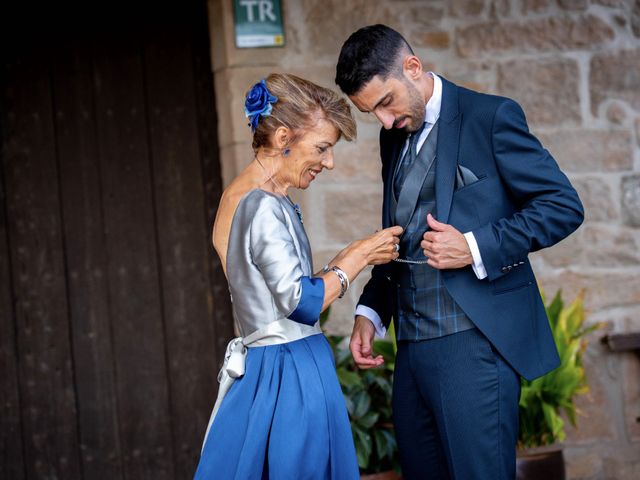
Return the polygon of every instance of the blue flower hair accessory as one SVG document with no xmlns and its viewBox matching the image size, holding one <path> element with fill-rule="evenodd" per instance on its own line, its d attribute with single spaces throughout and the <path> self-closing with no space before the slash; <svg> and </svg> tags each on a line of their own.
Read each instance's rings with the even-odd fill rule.
<svg viewBox="0 0 640 480">
<path fill-rule="evenodd" d="M 246 116 L 250 121 L 252 132 L 256 131 L 259 121 L 261 116 L 265 117 L 270 115 L 272 111 L 272 104 L 276 103 L 278 99 L 269 93 L 264 79 L 263 79 L 251 88 L 246 97 L 244 111 Z"/>
</svg>

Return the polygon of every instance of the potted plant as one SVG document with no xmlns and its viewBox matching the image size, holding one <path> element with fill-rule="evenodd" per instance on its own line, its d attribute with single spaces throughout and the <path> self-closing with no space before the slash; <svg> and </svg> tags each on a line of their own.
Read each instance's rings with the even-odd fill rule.
<svg viewBox="0 0 640 480">
<path fill-rule="evenodd" d="M 585 315 L 583 303 L 584 291 L 569 305 L 565 305 L 559 290 L 553 300 L 545 307 L 560 358 L 560 366 L 547 374 L 532 381 L 522 380 L 522 387 L 519 408 L 520 431 L 516 478 L 520 480 L 544 478 L 548 480 L 564 479 L 565 475 L 562 449 L 558 442 L 562 442 L 566 436 L 564 415 L 575 427 L 577 412 L 573 397 L 589 391 L 582 359 L 587 346 L 586 335 L 601 327 L 600 323 L 585 327 Z"/>
<path fill-rule="evenodd" d="M 376 340 L 373 347 L 376 352 L 384 357 L 385 364 L 377 368 L 361 371 L 354 362 L 348 347 L 349 337 L 328 335 L 327 338 L 333 350 L 336 362 L 336 369 L 347 407 L 359 466 L 365 480 L 398 480 L 400 471 L 391 413 L 392 380 L 395 361 L 396 346 L 394 340 Z M 326 310 L 321 319 L 321 323 L 325 322 L 328 315 Z M 392 330 L 388 338 L 395 339 Z"/>
</svg>

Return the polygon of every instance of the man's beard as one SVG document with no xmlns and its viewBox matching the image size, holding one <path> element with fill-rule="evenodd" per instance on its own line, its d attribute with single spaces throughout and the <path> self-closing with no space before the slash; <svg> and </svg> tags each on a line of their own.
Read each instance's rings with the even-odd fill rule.
<svg viewBox="0 0 640 480">
<path fill-rule="evenodd" d="M 411 117 L 411 123 L 402 128 L 408 133 L 412 133 L 418 131 L 422 126 L 425 120 L 425 116 L 426 114 L 424 101 L 416 87 L 406 80 L 406 82 L 409 98 L 409 112 L 405 117 Z"/>
</svg>

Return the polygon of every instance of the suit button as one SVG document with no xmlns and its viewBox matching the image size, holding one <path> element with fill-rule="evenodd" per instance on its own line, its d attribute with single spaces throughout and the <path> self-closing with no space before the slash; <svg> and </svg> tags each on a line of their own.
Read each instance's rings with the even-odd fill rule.
<svg viewBox="0 0 640 480">
<path fill-rule="evenodd" d="M 520 261 L 519 264 L 519 265 L 523 265 L 526 263 L 524 261 Z"/>
<path fill-rule="evenodd" d="M 502 273 L 506 273 L 510 270 L 505 266 L 501 268 Z"/>
</svg>

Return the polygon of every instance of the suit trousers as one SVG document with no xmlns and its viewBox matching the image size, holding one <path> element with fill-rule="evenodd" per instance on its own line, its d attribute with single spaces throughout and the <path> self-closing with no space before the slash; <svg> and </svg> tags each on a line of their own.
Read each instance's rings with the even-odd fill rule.
<svg viewBox="0 0 640 480">
<path fill-rule="evenodd" d="M 520 377 L 497 352 L 479 330 L 475 328 L 442 337 L 413 342 L 399 341 L 394 377 L 393 396 L 393 417 L 404 480 L 448 479 L 463 480 L 509 480 L 515 478 L 515 454 L 518 432 L 518 405 L 520 393 Z"/>
</svg>

